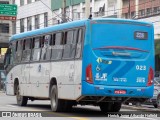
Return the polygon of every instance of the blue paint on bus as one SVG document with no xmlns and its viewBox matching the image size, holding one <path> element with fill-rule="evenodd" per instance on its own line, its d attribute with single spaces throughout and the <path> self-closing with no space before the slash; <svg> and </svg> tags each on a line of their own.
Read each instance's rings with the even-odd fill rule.
<svg viewBox="0 0 160 120">
<path fill-rule="evenodd" d="M 44 34 L 52 33 L 55 31 L 67 29 L 81 26 L 85 26 L 85 32 L 82 57 L 82 96 L 95 96 L 122 97 L 145 98 L 151 98 L 153 95 L 153 83 L 152 85 L 154 66 L 154 32 L 152 23 L 142 22 L 134 20 L 128 20 L 108 18 L 99 18 L 95 19 L 87 20 L 82 20 L 53 26 L 45 28 L 12 36 L 10 40 L 11 41 L 17 40 L 22 38 L 26 38 L 32 36 L 36 36 Z"/>
<path fill-rule="evenodd" d="M 97 20 L 93 20 L 87 23 L 86 26 L 85 42 L 83 51 L 82 83 L 82 96 L 94 96 L 123 97 L 144 98 L 151 98 L 153 95 L 153 85 L 154 59 L 154 36 L 153 25 L 150 23 L 143 22 L 132 20 L 108 19 L 99 19 Z"/>
</svg>

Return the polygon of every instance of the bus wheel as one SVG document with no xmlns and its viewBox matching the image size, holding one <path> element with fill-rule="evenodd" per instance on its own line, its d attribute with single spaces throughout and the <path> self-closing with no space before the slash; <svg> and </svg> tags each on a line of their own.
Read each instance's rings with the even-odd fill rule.
<svg viewBox="0 0 160 120">
<path fill-rule="evenodd" d="M 119 112 L 121 108 L 122 103 L 120 102 L 114 102 L 112 106 L 112 112 Z"/>
<path fill-rule="evenodd" d="M 121 108 L 122 103 L 120 102 L 113 102 L 115 103 L 111 102 L 106 102 L 108 103 L 102 103 L 100 104 L 100 108 L 103 113 L 112 112 L 119 112 Z"/>
<path fill-rule="evenodd" d="M 63 110 L 62 106 L 63 108 L 63 102 L 64 104 L 63 100 L 58 99 L 58 93 L 57 86 L 55 85 L 53 85 L 51 89 L 51 94 L 50 98 L 51 102 L 51 107 L 52 111 L 57 112 L 58 112 Z"/>
<path fill-rule="evenodd" d="M 17 85 L 16 94 L 17 104 L 20 106 L 26 106 L 28 101 L 28 98 L 24 96 L 20 95 L 20 90 L 19 85 Z"/>
<path fill-rule="evenodd" d="M 72 101 L 66 100 L 65 99 L 63 109 L 65 112 L 69 112 L 72 111 L 72 105 L 73 107 Z"/>
<path fill-rule="evenodd" d="M 99 105 L 101 110 L 103 113 L 112 112 L 112 104 L 114 103 L 108 102 L 103 102 L 105 103 L 100 103 Z"/>
</svg>

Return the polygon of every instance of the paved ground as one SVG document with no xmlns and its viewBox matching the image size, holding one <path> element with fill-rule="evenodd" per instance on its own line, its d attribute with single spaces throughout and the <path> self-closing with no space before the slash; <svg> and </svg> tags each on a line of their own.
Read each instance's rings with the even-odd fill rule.
<svg viewBox="0 0 160 120">
<path fill-rule="evenodd" d="M 5 93 L 1 92 L 0 93 L 0 111 L 2 111 L 1 114 L 1 116 L 3 111 L 8 111 L 8 112 L 12 111 L 12 115 L 15 117 L 19 115 L 21 115 L 19 118 L 23 115 L 23 116 L 27 115 L 31 115 L 34 116 L 33 113 L 39 117 L 40 117 L 40 115 L 48 117 L 47 119 L 52 119 L 50 118 L 57 120 L 73 120 L 71 119 L 76 120 L 106 120 L 106 118 L 112 120 L 123 119 L 127 119 L 138 120 L 136 119 L 143 120 L 156 120 L 160 119 L 160 117 L 159 118 L 157 116 L 159 115 L 160 116 L 160 110 L 159 109 L 155 109 L 153 106 L 149 106 L 143 105 L 140 107 L 131 106 L 123 105 L 121 111 L 117 114 L 118 113 L 114 114 L 112 113 L 104 114 L 100 111 L 99 107 L 89 106 L 79 106 L 73 107 L 73 109 L 71 112 L 67 113 L 63 113 L 51 112 L 50 103 L 50 101 L 35 101 L 33 102 L 29 101 L 27 106 L 25 107 L 21 107 L 16 104 L 16 100 L 15 96 L 6 96 Z M 7 114 L 5 113 L 3 113 L 3 114 Z"/>
</svg>

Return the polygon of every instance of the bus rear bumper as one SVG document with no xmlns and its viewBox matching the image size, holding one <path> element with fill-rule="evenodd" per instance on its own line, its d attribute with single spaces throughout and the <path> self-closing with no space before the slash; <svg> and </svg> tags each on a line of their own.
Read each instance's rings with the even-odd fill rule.
<svg viewBox="0 0 160 120">
<path fill-rule="evenodd" d="M 134 87 L 118 86 L 114 86 L 98 85 L 90 84 L 86 82 L 83 82 L 82 93 L 83 96 L 101 96 L 120 97 L 124 97 L 141 98 L 152 98 L 153 96 L 153 92 L 154 88 L 153 85 L 148 87 Z M 123 91 L 122 93 L 120 92 L 121 93 L 114 92 L 116 91 Z"/>
</svg>

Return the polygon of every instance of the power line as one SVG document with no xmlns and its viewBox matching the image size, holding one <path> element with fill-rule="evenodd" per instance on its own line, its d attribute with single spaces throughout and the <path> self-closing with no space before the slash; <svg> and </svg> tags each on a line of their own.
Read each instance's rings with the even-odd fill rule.
<svg viewBox="0 0 160 120">
<path fill-rule="evenodd" d="M 58 15 L 62 15 L 61 14 L 57 14 L 56 16 L 48 20 L 47 21 L 47 22 L 52 20 L 58 16 Z M 45 23 L 43 22 L 44 23 L 40 23 L 37 25 L 41 25 Z M 15 27 L 20 29 L 22 27 Z M 31 26 L 34 27 L 34 25 Z M 26 28 L 28 27 L 23 27 Z"/>
<path fill-rule="evenodd" d="M 148 3 L 152 3 L 154 1 L 148 1 L 146 2 L 140 3 L 136 5 L 130 5 L 130 7 L 128 6 L 129 7 L 125 7 L 117 9 L 105 11 L 102 13 L 107 12 L 112 12 L 112 11 L 116 12 L 120 10 L 129 9 L 133 7 L 134 7 L 147 4 Z M 83 12 L 78 12 L 68 11 L 66 12 L 79 13 L 85 13 Z M 99 14 L 99 12 L 92 12 L 92 14 L 96 14 L 95 13 Z M 137 15 L 133 17 L 139 16 L 140 15 Z M 160 2 L 159 1 L 159 3 L 160 3 Z M 153 6 L 152 7 L 153 9 Z M 71 20 L 72 20 L 72 19 L 71 18 Z"/>
<path fill-rule="evenodd" d="M 56 12 L 52 11 L 50 7 L 45 4 L 42 0 L 40 0 L 43 4 L 53 12 L 57 15 L 53 18 L 47 21 L 49 21 L 53 19 L 58 17 L 62 19 L 63 18 L 59 16 L 63 14 L 57 14 Z M 137 5 L 135 5 L 129 6 L 132 7 L 142 5 L 153 1 L 146 1 L 148 2 L 144 2 Z M 128 7 L 126 7 L 124 8 L 119 9 L 104 11 L 106 12 L 115 11 L 116 10 L 120 10 L 128 8 Z M 155 23 L 159 21 L 154 21 L 151 23 Z M 80 13 L 80 12 L 73 12 L 73 10 L 72 13 Z M 72 22 L 73 20 L 72 19 L 68 17 L 68 20 L 69 18 Z M 45 23 L 39 23 L 41 24 L 37 24 L 40 25 Z M 71 12 L 71 11 L 67 11 L 67 12 Z M 81 14 L 82 13 L 83 13 L 82 11 Z M 26 26 L 25 28 L 27 28 Z M 32 27 L 33 27 L 33 26 L 32 25 Z M 20 27 L 19 26 L 19 28 L 20 28 Z"/>
<path fill-rule="evenodd" d="M 63 21 L 64 18 L 59 16 L 56 12 L 55 12 L 47 5 L 41 0 L 39 1 L 45 5 L 45 6 L 51 10 L 51 12 L 52 12 Z M 72 19 L 68 17 L 68 19 L 71 19 L 72 21 Z M 64 13 L 61 15 L 64 16 L 63 14 L 66 14 Z M 65 16 L 66 18 L 66 15 Z"/>
<path fill-rule="evenodd" d="M 144 2 L 136 5 L 130 5 L 130 9 L 132 7 L 134 7 L 139 6 L 145 4 L 152 2 L 151 3 L 154 1 L 146 1 L 148 2 Z M 103 12 L 108 12 L 121 10 L 129 8 L 129 7 L 123 7 L 123 8 L 111 10 L 105 11 Z M 159 3 L 160 3 L 160 2 L 159 1 Z M 157 5 L 157 7 L 158 7 L 158 6 Z M 94 12 L 93 11 L 93 13 L 94 13 Z"/>
</svg>

